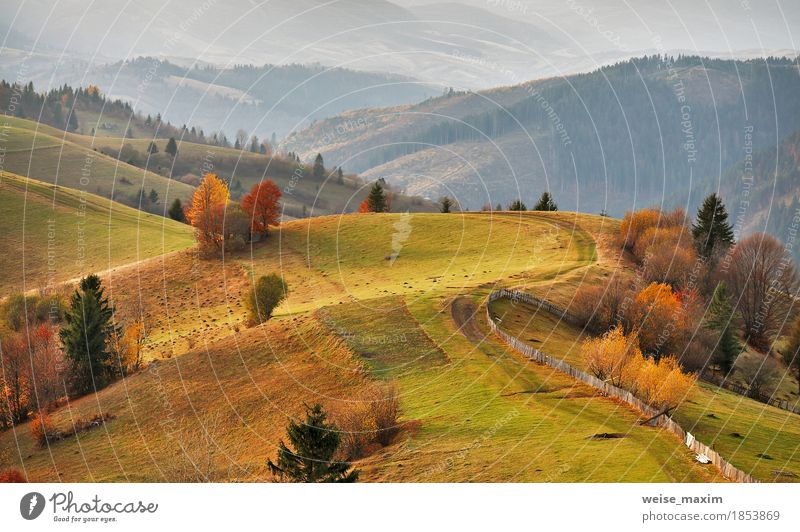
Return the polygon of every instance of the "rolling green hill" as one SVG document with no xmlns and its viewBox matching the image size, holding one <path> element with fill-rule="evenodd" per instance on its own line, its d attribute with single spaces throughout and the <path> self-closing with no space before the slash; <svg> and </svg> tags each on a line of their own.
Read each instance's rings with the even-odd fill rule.
<svg viewBox="0 0 800 532">
<path fill-rule="evenodd" d="M 194 244 L 191 228 L 168 219 L 136 210 L 101 197 L 3 172 L 0 176 L 0 252 L 0 295 L 4 296 L 14 291 L 29 290 L 60 283 L 79 276 L 132 263 L 190 247 Z"/>
<path fill-rule="evenodd" d="M 188 199 L 193 191 L 191 186 L 136 167 L 107 156 L 93 149 L 90 142 L 86 142 L 78 135 L 66 133 L 55 128 L 19 118 L 5 117 L 4 138 L 6 149 L 3 167 L 6 171 L 33 179 L 104 197 L 135 208 L 149 206 L 146 198 L 141 198 L 142 191 L 147 195 L 154 188 L 159 196 L 159 204 L 150 209 L 162 213 L 174 198 Z"/>
<path fill-rule="evenodd" d="M 391 379 L 398 383 L 403 412 L 401 433 L 391 445 L 373 450 L 356 464 L 366 481 L 722 481 L 714 467 L 697 463 L 689 451 L 673 436 L 638 424 L 638 413 L 555 371 L 527 362 L 490 335 L 478 307 L 489 288 L 526 282 L 542 287 L 608 266 L 597 251 L 606 220 L 565 214 L 478 213 L 461 215 L 425 214 L 354 215 L 299 220 L 287 223 L 251 251 L 222 261 L 198 261 L 187 253 L 176 254 L 167 267 L 155 260 L 104 278 L 118 303 L 141 296 L 151 322 L 150 368 L 52 414 L 57 427 L 66 428 L 75 416 L 88 417 L 101 409 L 116 416 L 105 427 L 38 449 L 31 441 L 26 424 L 0 435 L 0 449 L 15 450 L 0 459 L 0 468 L 15 464 L 33 480 L 95 481 L 175 479 L 174 471 L 197 450 L 181 453 L 181 442 L 195 442 L 203 430 L 214 440 L 214 477 L 230 480 L 267 480 L 264 460 L 273 455 L 288 417 L 301 411 L 303 402 L 322 401 L 333 413 L 347 407 L 364 388 Z M 258 275 L 279 271 L 289 283 L 290 295 L 264 327 L 246 329 L 241 301 L 250 273 Z M 624 437 L 609 439 L 592 436 L 616 432 Z"/>
<path fill-rule="evenodd" d="M 310 165 L 292 163 L 287 159 L 205 144 L 179 142 L 177 158 L 164 153 L 167 139 L 155 139 L 160 153 L 148 157 L 148 147 L 152 139 L 126 139 L 111 137 L 95 137 L 67 132 L 25 119 L 6 117 L 5 139 L 7 139 L 4 166 L 10 172 L 100 195 L 136 208 L 163 215 L 175 197 L 186 202 L 203 173 L 215 172 L 228 181 L 235 200 L 262 179 L 273 179 L 283 192 L 284 214 L 290 218 L 356 211 L 369 186 L 353 176 L 346 176 L 342 179 L 314 176 Z M 431 201 L 394 192 L 392 207 L 394 211 L 429 212 L 437 209 Z M 159 196 L 158 204 L 151 204 L 146 197 L 153 188 Z"/>
</svg>

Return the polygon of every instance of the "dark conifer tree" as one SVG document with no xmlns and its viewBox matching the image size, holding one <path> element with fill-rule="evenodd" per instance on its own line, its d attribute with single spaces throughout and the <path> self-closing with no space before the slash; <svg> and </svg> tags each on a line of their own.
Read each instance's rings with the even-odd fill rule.
<svg viewBox="0 0 800 532">
<path fill-rule="evenodd" d="M 112 359 L 108 349 L 109 336 L 114 332 L 113 313 L 104 294 L 100 279 L 95 275 L 91 275 L 81 280 L 79 289 L 73 294 L 70 306 L 65 315 L 65 323 L 60 330 L 60 337 L 69 366 L 69 381 L 70 393 L 77 396 L 84 395 L 103 388 L 109 383 L 113 375 Z"/>
<path fill-rule="evenodd" d="M 542 195 L 537 203 L 533 209 L 535 211 L 556 211 L 558 210 L 557 206 L 549 192 L 545 191 Z"/>
<path fill-rule="evenodd" d="M 313 177 L 319 179 L 323 178 L 325 174 L 325 170 L 323 158 L 319 152 L 315 158 L 313 169 Z"/>
<path fill-rule="evenodd" d="M 376 182 L 372 187 L 367 198 L 367 205 L 370 212 L 380 213 L 388 211 L 388 207 L 385 193 L 380 183 Z"/>
<path fill-rule="evenodd" d="M 734 313 L 725 283 L 721 281 L 715 288 L 709 308 L 706 320 L 706 326 L 720 332 L 720 339 L 713 355 L 712 360 L 717 364 L 724 375 L 728 375 L 733 368 L 736 359 L 742 351 L 742 347 L 736 336 L 736 328 L 734 322 Z"/>
<path fill-rule="evenodd" d="M 177 156 L 178 150 L 177 144 L 174 137 L 170 137 L 165 148 L 165 152 L 175 157 Z"/>
<path fill-rule="evenodd" d="M 699 254 L 704 257 L 708 258 L 718 251 L 723 251 L 735 243 L 732 227 L 728 222 L 728 214 L 720 197 L 712 193 L 704 201 L 697 214 L 697 218 L 692 227 L 692 232 Z"/>
<path fill-rule="evenodd" d="M 171 219 L 181 222 L 185 222 L 185 216 L 182 204 L 179 198 L 175 198 L 168 211 L 168 214 Z"/>
<path fill-rule="evenodd" d="M 158 203 L 159 196 L 156 190 L 151 188 L 151 190 L 148 196 L 148 198 L 151 204 L 155 204 L 154 205 Z"/>
<path fill-rule="evenodd" d="M 523 202 L 519 199 L 517 199 L 510 203 L 508 207 L 509 212 L 510 211 L 527 211 L 527 208 Z"/>
<path fill-rule="evenodd" d="M 452 201 L 449 197 L 445 196 L 440 200 L 440 209 L 441 213 L 451 213 Z"/>
<path fill-rule="evenodd" d="M 306 406 L 306 420 L 299 423 L 292 421 L 286 430 L 292 449 L 288 448 L 282 440 L 279 445 L 277 464 L 269 460 L 267 464 L 271 472 L 283 479 L 293 482 L 335 482 L 340 483 L 357 481 L 359 472 L 351 469 L 351 463 L 334 460 L 334 456 L 340 444 L 340 436 L 336 426 L 326 422 L 327 417 L 319 403 L 311 407 Z"/>
</svg>

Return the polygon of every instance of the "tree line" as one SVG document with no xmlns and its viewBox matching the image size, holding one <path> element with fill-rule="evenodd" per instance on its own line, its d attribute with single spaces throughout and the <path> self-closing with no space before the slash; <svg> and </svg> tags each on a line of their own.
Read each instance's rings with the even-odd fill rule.
<svg viewBox="0 0 800 532">
<path fill-rule="evenodd" d="M 753 394 L 772 394 L 778 382 L 774 377 L 779 373 L 779 358 L 800 379 L 800 322 L 796 297 L 800 288 L 800 276 L 787 248 L 771 235 L 756 232 L 736 242 L 722 198 L 712 193 L 704 201 L 690 226 L 682 209 L 665 212 L 653 208 L 627 213 L 620 226 L 617 243 L 637 264 L 637 272 L 632 281 L 617 275 L 602 285 L 583 285 L 577 291 L 569 309 L 591 329 L 609 331 L 618 328 L 630 337 L 629 342 L 656 359 L 673 356 L 682 368 L 692 371 L 715 371 L 727 378 L 737 376 L 749 386 Z M 736 362 L 746 345 L 765 355 L 757 364 Z M 787 339 L 783 346 L 778 348 L 781 337 Z M 767 380 L 772 388 L 765 389 Z"/>
</svg>

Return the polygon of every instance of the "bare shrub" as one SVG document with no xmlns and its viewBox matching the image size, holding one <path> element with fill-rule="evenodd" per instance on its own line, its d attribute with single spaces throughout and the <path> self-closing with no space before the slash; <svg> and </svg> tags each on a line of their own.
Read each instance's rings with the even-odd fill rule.
<svg viewBox="0 0 800 532">
<path fill-rule="evenodd" d="M 585 284 L 580 286 L 576 292 L 569 309 L 572 315 L 576 317 L 585 327 L 592 330 L 599 329 L 604 321 L 603 317 L 602 300 L 604 291 L 602 286 Z"/>
<path fill-rule="evenodd" d="M 577 290 L 569 310 L 575 316 L 589 329 L 595 331 L 605 331 L 625 321 L 624 312 L 625 301 L 631 293 L 629 286 L 619 277 L 614 276 L 608 284 L 603 286 L 584 284 Z"/>
<path fill-rule="evenodd" d="M 371 444 L 377 444 L 384 446 L 390 445 L 401 429 L 398 419 L 401 414 L 399 394 L 396 383 L 391 382 L 383 386 L 376 386 L 369 389 L 360 395 L 357 400 L 336 411 L 333 417 L 336 425 L 341 431 L 340 458 L 347 460 L 353 460 L 364 456 L 369 453 Z"/>
<path fill-rule="evenodd" d="M 54 426 L 50 417 L 47 413 L 36 416 L 30 425 L 30 432 L 32 440 L 40 447 L 46 447 L 48 444 L 61 439 L 62 435 Z"/>
<path fill-rule="evenodd" d="M 647 257 L 643 270 L 644 279 L 649 282 L 666 283 L 676 288 L 683 287 L 689 283 L 698 259 L 695 249 L 690 246 L 682 246 L 675 242 L 667 242 L 657 245 L 652 245 L 648 248 Z"/>
<path fill-rule="evenodd" d="M 337 451 L 337 458 L 346 461 L 351 461 L 365 456 L 374 438 L 375 432 L 375 426 L 369 402 L 358 401 L 336 411 L 333 416 L 335 424 L 341 432 L 341 438 L 340 445 Z"/>
<path fill-rule="evenodd" d="M 779 365 L 769 357 L 764 358 L 756 356 L 743 361 L 737 368 L 741 373 L 742 378 L 749 387 L 748 393 L 751 397 L 756 398 L 760 396 L 771 397 L 776 390 L 783 372 Z"/>
<path fill-rule="evenodd" d="M 400 415 L 400 404 L 398 391 L 396 383 L 391 382 L 380 390 L 375 400 L 373 401 L 371 409 L 376 430 L 376 440 L 383 446 L 389 445 L 400 430 L 398 419 Z"/>
<path fill-rule="evenodd" d="M 764 352 L 768 350 L 772 340 L 791 311 L 800 281 L 795 267 L 790 256 L 781 242 L 769 235 L 758 233 L 746 238 L 737 243 L 730 258 L 730 267 L 727 277 L 727 284 L 734 297 L 737 309 L 741 316 L 746 340 L 754 347 Z"/>
<path fill-rule="evenodd" d="M 77 435 L 80 433 L 92 430 L 92 429 L 97 428 L 116 418 L 116 416 L 110 412 L 106 412 L 101 414 L 96 414 L 90 417 L 82 417 L 76 420 L 73 424 L 72 434 Z"/>
<path fill-rule="evenodd" d="M 242 441 L 231 443 L 226 440 L 229 430 L 224 424 L 220 413 L 206 415 L 195 423 L 184 422 L 178 430 L 170 434 L 170 439 L 177 447 L 174 460 L 162 469 L 169 482 L 191 483 L 232 481 L 249 476 L 250 471 L 237 462 L 246 453 Z"/>
</svg>

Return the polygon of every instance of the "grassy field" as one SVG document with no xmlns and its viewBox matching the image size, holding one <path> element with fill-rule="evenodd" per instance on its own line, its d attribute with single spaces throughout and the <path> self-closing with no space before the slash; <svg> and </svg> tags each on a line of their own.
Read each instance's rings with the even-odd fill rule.
<svg viewBox="0 0 800 532">
<path fill-rule="evenodd" d="M 637 416 L 632 411 L 611 400 L 597 396 L 594 390 L 550 369 L 526 363 L 491 338 L 477 346 L 459 333 L 449 314 L 447 297 L 432 295 L 419 298 L 408 309 L 399 296 L 373 300 L 372 313 L 364 313 L 360 302 L 325 309 L 338 330 L 347 331 L 347 343 L 372 366 L 377 350 L 385 357 L 376 370 L 381 378 L 393 378 L 399 383 L 410 436 L 394 448 L 360 462 L 369 479 L 384 481 L 531 481 L 535 482 L 696 481 L 718 480 L 713 469 L 696 463 L 672 435 L 636 425 Z M 625 436 L 615 439 L 591 438 L 601 433 L 619 433 Z"/>
<path fill-rule="evenodd" d="M 162 217 L 144 213 L 91 194 L 87 194 L 3 172 L 0 176 L 0 260 L 0 295 L 6 295 L 13 291 L 29 290 L 50 284 L 56 284 L 88 273 L 101 271 L 183 249 L 193 246 L 192 230 L 187 226 Z"/>
<path fill-rule="evenodd" d="M 713 447 L 735 466 L 763 481 L 800 481 L 800 458 L 798 454 L 800 438 L 800 416 L 758 402 L 698 381 L 690 396 L 678 409 L 674 415 L 675 419 L 702 442 Z M 583 335 L 580 330 L 528 305 L 503 299 L 493 302 L 490 308 L 493 315 L 501 318 L 501 327 L 522 340 L 552 356 L 558 357 L 577 367 L 585 367 L 580 352 Z"/>
<path fill-rule="evenodd" d="M 712 466 L 699 464 L 674 435 L 638 424 L 639 414 L 556 371 L 525 361 L 489 333 L 479 305 L 492 287 L 524 285 L 569 294 L 559 283 L 608 273 L 615 267 L 602 242 L 611 221 L 597 217 L 531 213 L 401 214 L 355 215 L 298 220 L 285 224 L 251 249 L 218 261 L 200 260 L 188 250 L 104 275 L 119 306 L 140 298 L 150 319 L 149 369 L 59 410 L 54 416 L 59 427 L 68 427 L 71 419 L 104 410 L 117 416 L 104 427 L 40 450 L 32 444 L 26 425 L 0 435 L 0 466 L 21 465 L 33 480 L 161 480 L 178 478 L 187 459 L 180 443 L 205 431 L 215 442 L 214 479 L 265 480 L 264 459 L 273 455 L 288 418 L 298 413 L 303 402 L 321 401 L 334 413 L 375 383 L 396 381 L 401 397 L 403 430 L 391 445 L 376 449 L 356 463 L 366 481 L 724 481 Z M 252 276 L 281 272 L 291 291 L 267 326 L 248 328 L 241 300 Z M 547 322 L 530 336 L 545 348 L 561 349 L 576 341 L 576 332 Z M 208 447 L 202 436 L 189 454 Z M 784 455 L 770 452 L 777 462 Z"/>
<path fill-rule="evenodd" d="M 68 404 L 53 415 L 53 422 L 60 430 L 68 430 L 76 420 L 93 416 L 100 412 L 113 415 L 114 419 L 100 427 L 52 444 L 48 449 L 40 449 L 31 442 L 26 425 L 0 434 L 1 466 L 18 463 L 32 481 L 146 481 L 255 480 L 267 478 L 266 459 L 274 456 L 279 439 L 284 438 L 287 418 L 301 414 L 304 402 L 323 401 L 330 410 L 345 405 L 368 381 L 350 351 L 311 318 L 305 317 L 290 323 L 277 321 L 264 328 L 256 328 L 185 356 L 159 362 L 141 373 L 114 384 L 96 396 L 88 396 Z M 324 362 L 308 358 L 310 348 L 324 353 Z"/>
</svg>

